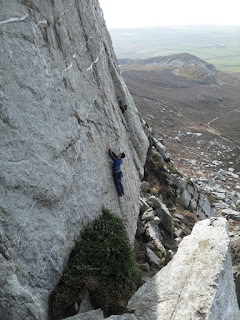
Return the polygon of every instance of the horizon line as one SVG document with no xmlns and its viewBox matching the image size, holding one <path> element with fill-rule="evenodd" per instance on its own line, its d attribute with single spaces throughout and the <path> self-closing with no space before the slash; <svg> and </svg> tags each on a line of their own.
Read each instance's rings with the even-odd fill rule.
<svg viewBox="0 0 240 320">
<path fill-rule="evenodd" d="M 163 28 L 180 27 L 236 27 L 240 28 L 240 23 L 239 25 L 235 25 L 227 24 L 229 25 L 213 24 L 187 24 L 183 25 L 181 24 L 178 24 L 174 25 L 164 25 L 152 26 L 148 26 L 130 27 L 108 27 L 108 30 L 116 30 L 133 29 L 142 29 L 159 28 Z"/>
</svg>

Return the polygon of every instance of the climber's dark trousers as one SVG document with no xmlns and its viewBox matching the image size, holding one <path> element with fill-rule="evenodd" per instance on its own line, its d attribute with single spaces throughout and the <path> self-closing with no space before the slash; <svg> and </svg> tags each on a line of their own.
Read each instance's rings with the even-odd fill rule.
<svg viewBox="0 0 240 320">
<path fill-rule="evenodd" d="M 123 187 L 121 181 L 121 177 L 118 176 L 121 174 L 117 173 L 113 173 L 113 177 L 116 188 L 119 196 L 125 195 L 124 194 L 124 192 Z"/>
</svg>

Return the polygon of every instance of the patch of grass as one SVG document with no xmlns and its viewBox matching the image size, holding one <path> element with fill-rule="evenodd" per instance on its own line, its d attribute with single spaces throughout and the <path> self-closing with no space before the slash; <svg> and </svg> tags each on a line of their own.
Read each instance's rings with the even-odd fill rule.
<svg viewBox="0 0 240 320">
<path fill-rule="evenodd" d="M 212 196 L 210 194 L 208 195 L 207 196 L 208 201 L 209 199 L 210 204 L 214 204 L 212 203 L 216 202 L 216 199 Z"/>
<path fill-rule="evenodd" d="M 182 173 L 180 172 L 169 164 L 167 163 L 165 163 L 166 167 L 170 170 L 171 173 L 176 174 L 181 177 L 183 177 Z"/>
<path fill-rule="evenodd" d="M 104 312 L 105 316 L 112 314 L 119 314 L 125 311 L 127 303 L 130 297 L 136 289 L 139 276 L 139 271 L 137 263 L 122 220 L 106 209 L 103 209 L 102 216 L 97 220 L 92 228 L 85 228 L 81 236 L 81 241 L 76 242 L 76 247 L 71 253 L 67 267 L 64 271 L 63 276 L 58 286 L 51 294 L 49 303 L 50 311 L 50 319 L 56 320 L 71 315 L 70 311 L 72 306 L 76 301 L 81 300 L 81 294 L 86 287 L 89 291 L 93 302 L 96 308 L 101 308 Z"/>
<path fill-rule="evenodd" d="M 198 217 L 194 213 L 190 211 L 185 209 L 178 203 L 176 206 L 176 213 L 184 217 L 185 219 L 185 225 L 189 227 L 189 228 L 191 231 L 193 227 L 197 221 L 199 221 Z"/>
<path fill-rule="evenodd" d="M 158 184 L 154 185 L 153 187 L 149 188 L 149 191 L 152 192 L 150 193 L 154 195 L 158 195 L 160 190 L 160 188 Z"/>
</svg>

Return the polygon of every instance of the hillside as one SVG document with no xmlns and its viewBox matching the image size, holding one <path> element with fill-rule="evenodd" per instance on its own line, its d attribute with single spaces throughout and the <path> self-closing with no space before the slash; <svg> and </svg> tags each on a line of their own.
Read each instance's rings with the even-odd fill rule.
<svg viewBox="0 0 240 320">
<path fill-rule="evenodd" d="M 134 99 L 140 113 L 147 122 L 150 123 L 156 133 L 163 133 L 174 139 L 180 131 L 185 138 L 181 138 L 182 145 L 195 148 L 195 153 L 204 152 L 213 160 L 223 161 L 227 167 L 232 163 L 235 169 L 239 172 L 240 138 L 239 124 L 240 122 L 240 96 L 239 87 L 240 75 L 236 74 L 229 74 L 216 71 L 214 67 L 197 58 L 187 54 L 140 60 L 120 60 L 122 73 L 126 83 Z M 198 139 L 194 139 L 186 134 L 188 132 L 199 133 L 200 135 Z"/>
<path fill-rule="evenodd" d="M 150 28 L 128 29 L 112 29 L 110 32 L 112 38 L 115 51 L 119 59 L 126 58 L 139 58 L 144 59 L 154 57 L 183 53 L 187 52 L 200 58 L 214 65 L 219 71 L 230 72 L 240 72 L 240 52 L 238 43 L 240 28 L 239 26 L 196 26 L 183 26 L 161 27 Z"/>
<path fill-rule="evenodd" d="M 121 66 L 123 70 L 132 70 L 153 71 L 157 71 L 162 73 L 171 74 L 184 77 L 190 80 L 196 81 L 201 84 L 215 84 L 216 80 L 216 71 L 214 66 L 195 56 L 191 55 L 187 53 L 177 54 L 168 56 L 151 58 L 145 59 L 119 59 L 118 61 Z"/>
</svg>

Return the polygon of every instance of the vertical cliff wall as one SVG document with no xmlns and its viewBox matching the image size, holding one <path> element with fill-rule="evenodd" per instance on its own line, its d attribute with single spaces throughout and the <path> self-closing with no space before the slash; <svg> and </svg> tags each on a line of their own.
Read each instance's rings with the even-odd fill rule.
<svg viewBox="0 0 240 320">
<path fill-rule="evenodd" d="M 143 131 L 132 99 L 120 75 L 109 35 L 97 0 L 14 0 L 8 1 L 0 0 L 0 47 L 1 65 L 0 90 L 0 130 L 1 134 L 0 177 L 0 258 L 1 262 L 0 277 L 0 319 L 47 319 L 47 301 L 49 294 L 58 281 L 73 245 L 83 226 L 100 216 L 102 205 L 123 217 L 130 239 L 134 238 L 138 213 L 139 182 L 142 175 L 148 145 L 148 141 Z M 118 199 L 110 170 L 112 165 L 107 153 L 108 142 L 115 152 L 123 151 L 127 154 L 123 164 L 125 196 Z M 129 107 L 123 114 L 116 99 L 120 99 Z"/>
</svg>

